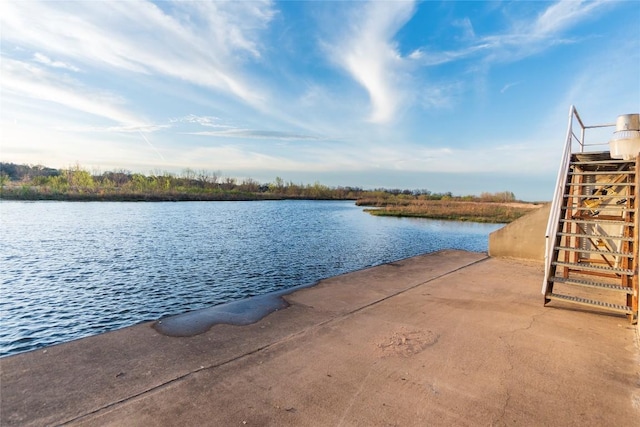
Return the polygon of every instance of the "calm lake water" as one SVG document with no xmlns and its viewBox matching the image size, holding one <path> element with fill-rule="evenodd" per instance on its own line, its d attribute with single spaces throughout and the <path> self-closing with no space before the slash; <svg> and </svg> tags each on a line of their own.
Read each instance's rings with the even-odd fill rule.
<svg viewBox="0 0 640 427">
<path fill-rule="evenodd" d="M 236 202 L 127 203 L 119 202 L 3 202 L 0 206 L 0 355 L 15 354 L 171 315 L 270 292 L 312 283 L 331 276 L 442 249 L 487 250 L 488 234 L 502 225 L 375 217 L 363 212 L 351 202 L 297 201 Z"/>
</svg>

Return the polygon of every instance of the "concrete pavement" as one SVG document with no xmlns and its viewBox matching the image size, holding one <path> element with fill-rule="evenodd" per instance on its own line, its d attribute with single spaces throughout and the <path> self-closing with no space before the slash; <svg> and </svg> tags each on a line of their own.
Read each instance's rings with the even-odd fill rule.
<svg viewBox="0 0 640 427">
<path fill-rule="evenodd" d="M 540 290 L 543 274 L 542 263 L 489 258 L 485 254 L 445 250 L 331 278 L 285 297 L 290 306 L 247 326 L 219 324 L 193 337 L 172 337 L 161 334 L 149 323 L 0 360 L 1 376 L 0 425 L 107 425 L 111 426 L 180 425 L 232 426 L 237 425 L 387 426 L 402 425 L 634 425 L 640 418 L 640 359 L 634 329 L 625 318 L 562 306 L 543 307 Z"/>
</svg>

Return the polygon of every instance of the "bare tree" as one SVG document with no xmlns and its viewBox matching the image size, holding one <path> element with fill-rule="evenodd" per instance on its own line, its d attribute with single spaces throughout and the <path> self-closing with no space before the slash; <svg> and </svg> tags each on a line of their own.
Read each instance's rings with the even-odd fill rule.
<svg viewBox="0 0 640 427">
<path fill-rule="evenodd" d="M 226 190 L 231 190 L 235 188 L 236 186 L 236 179 L 231 177 L 224 177 L 222 181 L 221 187 Z"/>
</svg>

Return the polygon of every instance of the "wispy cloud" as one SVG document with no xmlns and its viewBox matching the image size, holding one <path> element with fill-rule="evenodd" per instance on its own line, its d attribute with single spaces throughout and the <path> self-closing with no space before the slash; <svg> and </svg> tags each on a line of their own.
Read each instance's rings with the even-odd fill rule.
<svg viewBox="0 0 640 427">
<path fill-rule="evenodd" d="M 120 97 L 109 92 L 86 88 L 81 84 L 73 79 L 55 74 L 46 69 L 20 61 L 4 58 L 0 65 L 2 72 L 2 86 L 5 94 L 22 96 L 49 102 L 116 122 L 121 125 L 136 127 L 143 127 L 148 126 L 147 122 L 129 111 L 124 107 L 125 101 Z"/>
<path fill-rule="evenodd" d="M 441 82 L 438 84 L 431 85 L 423 88 L 416 88 L 417 98 L 422 108 L 439 110 L 448 109 L 454 106 L 463 86 L 461 82 Z"/>
<path fill-rule="evenodd" d="M 260 105 L 264 97 L 243 77 L 239 64 L 244 60 L 243 53 L 249 58 L 259 57 L 260 33 L 274 15 L 271 2 L 208 2 L 166 3 L 166 6 L 181 9 L 177 16 L 167 15 L 158 5 L 147 1 L 125 2 L 77 2 L 69 3 L 28 1 L 30 2 L 2 2 L 3 43 L 14 43 L 22 47 L 51 53 L 89 68 L 108 68 L 143 74 L 160 74 L 210 88 L 240 99 L 252 105 Z M 206 26 L 197 26 L 193 21 Z"/>
<path fill-rule="evenodd" d="M 462 39 L 468 39 L 472 40 L 476 38 L 476 35 L 470 18 L 466 17 L 459 20 L 453 21 L 453 25 L 461 28 L 463 32 Z"/>
<path fill-rule="evenodd" d="M 311 135 L 284 131 L 254 130 L 248 129 L 225 129 L 227 130 L 213 131 L 187 132 L 185 134 L 204 136 L 222 137 L 259 139 L 282 140 L 320 140 L 320 137 Z"/>
<path fill-rule="evenodd" d="M 465 46 L 455 50 L 437 50 L 426 47 L 421 47 L 413 51 L 408 57 L 423 66 L 436 66 L 471 57 L 485 52 L 489 52 L 493 45 L 490 43 L 480 43 L 476 41 L 470 46 Z"/>
<path fill-rule="evenodd" d="M 147 145 L 151 147 L 153 151 L 154 151 L 163 162 L 166 162 L 166 160 L 159 150 L 157 149 L 155 145 L 152 144 L 144 133 L 140 130 L 138 131 L 140 135 L 147 144 Z"/>
<path fill-rule="evenodd" d="M 434 67 L 471 58 L 477 58 L 485 63 L 484 67 L 501 62 L 513 62 L 559 44 L 577 42 L 571 38 L 562 37 L 563 33 L 570 28 L 593 16 L 606 2 L 561 1 L 553 4 L 531 20 L 513 19 L 510 27 L 492 34 L 478 34 L 473 25 L 472 19 L 468 17 L 453 21 L 452 25 L 461 29 L 458 49 L 442 50 L 427 45 L 414 49 L 407 56 L 402 56 L 394 39 L 401 28 L 413 17 L 415 6 L 412 2 L 368 2 L 358 9 L 358 13 L 350 16 L 343 32 L 338 32 L 333 42 L 328 42 L 326 48 L 333 61 L 344 70 L 367 91 L 371 105 L 370 121 L 374 123 L 386 123 L 392 121 L 401 109 L 416 99 L 422 106 L 450 106 L 453 99 L 444 96 L 445 92 L 428 81 L 420 81 L 408 77 L 407 71 L 411 66 Z"/>
<path fill-rule="evenodd" d="M 568 28 L 576 25 L 584 19 L 589 17 L 599 8 L 606 5 L 607 2 L 603 1 L 564 0 L 556 3 L 547 8 L 535 21 L 529 30 L 532 36 L 537 37 L 551 36 Z"/>
<path fill-rule="evenodd" d="M 56 61 L 52 60 L 47 56 L 40 53 L 35 53 L 33 57 L 35 61 L 48 66 L 56 68 L 60 68 L 65 69 L 76 72 L 78 72 L 81 70 L 79 68 L 61 61 Z"/>
<path fill-rule="evenodd" d="M 170 125 L 166 124 L 157 124 L 148 123 L 144 124 L 98 126 L 96 125 L 55 125 L 51 126 L 52 129 L 63 132 L 86 133 L 92 134 L 103 133 L 140 133 L 138 132 L 153 133 L 170 128 Z"/>
<path fill-rule="evenodd" d="M 538 53 L 543 50 L 555 45 L 577 43 L 576 38 L 562 36 L 565 31 L 595 16 L 602 8 L 611 6 L 607 2 L 599 1 L 572 1 L 562 0 L 551 5 L 534 18 L 523 18 L 519 15 L 511 20 L 509 27 L 491 34 L 476 34 L 473 27 L 471 18 L 467 18 L 453 22 L 454 26 L 460 27 L 463 32 L 458 49 L 450 50 L 437 50 L 426 46 L 417 49 L 409 56 L 424 66 L 435 66 L 459 60 L 475 57 L 482 59 L 490 63 L 495 62 L 513 62 Z"/>
<path fill-rule="evenodd" d="M 169 124 L 185 123 L 196 124 L 205 127 L 226 129 L 233 128 L 233 126 L 226 124 L 221 123 L 222 119 L 218 117 L 212 116 L 199 116 L 192 114 L 186 116 L 178 118 L 173 118 L 169 120 Z"/>
<path fill-rule="evenodd" d="M 514 18 L 510 27 L 504 32 L 479 37 L 479 44 L 488 47 L 487 61 L 512 62 L 538 53 L 550 47 L 562 44 L 571 44 L 579 41 L 573 36 L 568 37 L 564 35 L 567 30 L 579 25 L 588 19 L 596 16 L 600 9 L 608 6 L 607 2 L 599 1 L 579 1 L 561 0 L 551 5 L 533 19 Z"/>
<path fill-rule="evenodd" d="M 327 44 L 327 50 L 337 65 L 347 71 L 368 92 L 372 109 L 370 120 L 375 123 L 384 123 L 392 120 L 405 95 L 401 83 L 403 62 L 393 38 L 399 29 L 410 19 L 414 12 L 414 2 L 369 2 L 350 17 L 350 21 L 345 26 L 345 33 L 338 34 L 336 38 Z"/>
<path fill-rule="evenodd" d="M 174 126 L 179 133 L 189 135 L 205 136 L 223 138 L 257 139 L 276 140 L 321 140 L 319 136 L 306 133 L 287 131 L 251 129 L 238 126 L 223 122 L 219 117 L 211 116 L 200 116 L 193 114 L 169 120 L 169 126 Z M 178 126 L 185 125 L 194 125 L 207 130 L 183 130 Z"/>
<path fill-rule="evenodd" d="M 517 85 L 521 83 L 519 82 L 512 82 L 504 85 L 500 91 L 500 93 L 504 93 L 512 87 Z"/>
</svg>

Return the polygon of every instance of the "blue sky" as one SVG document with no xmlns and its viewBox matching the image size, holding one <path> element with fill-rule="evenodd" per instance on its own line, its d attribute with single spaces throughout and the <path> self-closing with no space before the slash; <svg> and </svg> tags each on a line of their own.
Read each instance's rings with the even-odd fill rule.
<svg viewBox="0 0 640 427">
<path fill-rule="evenodd" d="M 65 167 L 78 163 L 92 171 L 124 169 L 143 173 L 206 169 L 226 176 L 271 182 L 277 177 L 297 183 L 451 191 L 457 196 L 510 190 L 523 200 L 547 200 L 551 198 L 570 105 L 575 104 L 587 124 L 614 122 L 618 114 L 640 112 L 640 3 L 635 1 L 541 2 L 374 1 L 288 2 L 17 1 L 0 1 L 1 47 L 1 161 Z"/>
</svg>

